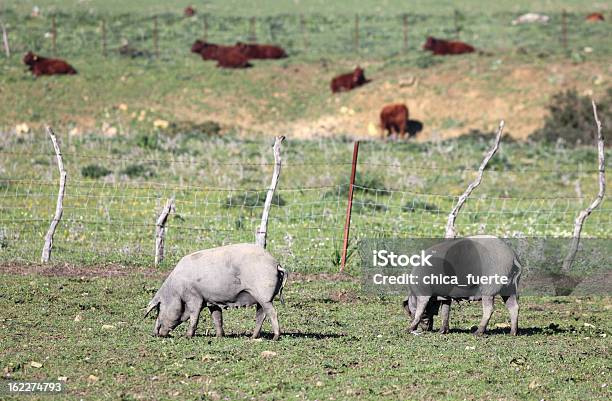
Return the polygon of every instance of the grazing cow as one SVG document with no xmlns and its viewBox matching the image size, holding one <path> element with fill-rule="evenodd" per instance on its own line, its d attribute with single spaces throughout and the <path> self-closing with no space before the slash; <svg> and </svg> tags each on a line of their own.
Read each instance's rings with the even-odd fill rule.
<svg viewBox="0 0 612 401">
<path fill-rule="evenodd" d="M 448 41 L 431 37 L 428 37 L 423 47 L 424 50 L 432 51 L 434 55 L 455 55 L 467 53 L 471 53 L 475 51 L 474 47 L 460 41 Z"/>
<path fill-rule="evenodd" d="M 41 75 L 71 74 L 77 74 L 77 71 L 69 64 L 66 61 L 58 59 L 53 59 L 41 57 L 31 52 L 29 52 L 24 55 L 23 60 L 24 64 L 26 64 L 33 75 L 37 77 Z"/>
<path fill-rule="evenodd" d="M 194 8 L 191 6 L 187 6 L 184 10 L 184 16 L 186 17 L 190 17 L 194 16 L 196 12 Z"/>
<path fill-rule="evenodd" d="M 593 13 L 587 16 L 585 19 L 590 22 L 598 22 L 603 21 L 605 20 L 603 15 L 600 13 L 596 13 L 598 12 L 594 13 Z"/>
<path fill-rule="evenodd" d="M 332 79 L 330 86 L 333 93 L 344 91 L 348 91 L 353 89 L 359 86 L 366 84 L 370 80 L 366 80 L 363 68 L 362 70 L 358 65 L 353 72 L 341 75 L 338 76 Z"/>
<path fill-rule="evenodd" d="M 397 133 L 400 139 L 404 139 L 407 129 L 407 123 L 409 115 L 409 111 L 406 105 L 398 103 L 399 104 L 394 104 L 386 105 L 382 110 L 380 114 L 380 127 L 384 138 L 386 132 L 387 136 L 391 136 L 395 133 Z"/>
<path fill-rule="evenodd" d="M 243 54 L 250 59 L 277 59 L 286 58 L 287 56 L 286 52 L 280 46 L 266 45 L 252 44 L 237 42 L 235 46 Z"/>
</svg>

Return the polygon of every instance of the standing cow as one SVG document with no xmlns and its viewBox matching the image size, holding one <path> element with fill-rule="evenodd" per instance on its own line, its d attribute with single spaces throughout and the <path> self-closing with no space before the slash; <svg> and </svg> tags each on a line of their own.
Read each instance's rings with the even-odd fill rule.
<svg viewBox="0 0 612 401">
<path fill-rule="evenodd" d="M 77 71 L 69 64 L 65 60 L 47 58 L 39 56 L 31 52 L 27 52 L 23 58 L 23 63 L 27 65 L 32 74 L 37 77 L 43 75 L 50 75 L 65 74 L 70 75 L 77 74 Z"/>
<path fill-rule="evenodd" d="M 474 52 L 475 48 L 470 45 L 460 41 L 449 41 L 441 39 L 437 39 L 432 37 L 428 37 L 423 47 L 424 50 L 432 51 L 434 55 L 455 55 Z"/>
<path fill-rule="evenodd" d="M 400 139 L 404 139 L 407 131 L 407 124 L 409 116 L 409 111 L 406 105 L 398 103 L 399 104 L 391 104 L 384 107 L 380 113 L 380 126 L 383 138 L 397 134 Z"/>
<path fill-rule="evenodd" d="M 332 79 L 330 86 L 333 93 L 344 91 L 349 91 L 353 89 L 362 85 L 366 84 L 370 80 L 366 80 L 363 69 L 358 66 L 353 72 L 344 74 L 336 77 Z"/>
</svg>

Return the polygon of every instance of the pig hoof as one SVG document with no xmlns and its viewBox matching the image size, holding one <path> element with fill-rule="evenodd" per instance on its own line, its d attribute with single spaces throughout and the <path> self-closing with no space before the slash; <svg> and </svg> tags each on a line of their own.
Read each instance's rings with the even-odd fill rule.
<svg viewBox="0 0 612 401">
<path fill-rule="evenodd" d="M 442 328 L 439 330 L 439 334 L 447 334 L 449 333 L 449 329 L 447 328 Z"/>
<path fill-rule="evenodd" d="M 474 332 L 473 335 L 478 337 L 482 337 L 484 335 L 484 331 L 482 330 L 478 330 Z"/>
<path fill-rule="evenodd" d="M 517 336 L 518 335 L 517 331 L 512 331 L 511 330 L 510 335 L 514 336 Z"/>
<path fill-rule="evenodd" d="M 273 339 L 272 337 L 272 341 L 278 341 L 280 336 L 280 334 L 274 334 Z"/>
</svg>

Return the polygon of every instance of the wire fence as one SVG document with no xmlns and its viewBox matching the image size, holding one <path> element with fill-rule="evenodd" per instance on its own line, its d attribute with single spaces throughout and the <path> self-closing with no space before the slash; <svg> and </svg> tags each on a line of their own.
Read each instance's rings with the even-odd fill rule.
<svg viewBox="0 0 612 401">
<path fill-rule="evenodd" d="M 411 13 L 409 9 L 394 15 L 285 14 L 265 17 L 244 17 L 204 14 L 188 17 L 178 14 L 165 14 L 143 17 L 131 14 L 105 15 L 92 12 L 51 13 L 34 17 L 6 9 L 0 16 L 6 26 L 13 52 L 19 54 L 30 50 L 47 54 L 74 56 L 85 54 L 117 55 L 120 48 L 129 45 L 124 55 L 135 57 L 160 57 L 167 59 L 186 54 L 195 39 L 202 38 L 215 43 L 232 44 L 238 41 L 256 41 L 281 45 L 292 55 L 310 55 L 316 57 L 353 54 L 375 57 L 397 55 L 403 53 L 414 54 L 419 51 L 427 36 L 464 40 L 486 52 L 503 52 L 512 51 L 544 57 L 549 54 L 559 54 L 570 50 L 581 51 L 588 46 L 590 54 L 609 54 L 609 28 L 607 23 L 587 23 L 583 14 L 559 12 L 549 14 L 550 22 L 514 25 L 510 22 L 519 15 L 512 13 L 482 14 L 474 10 L 446 15 L 428 15 Z"/>
<path fill-rule="evenodd" d="M 68 177 L 64 202 L 64 213 L 54 240 L 52 260 L 58 262 L 93 264 L 115 263 L 151 266 L 154 260 L 156 219 L 169 198 L 175 198 L 175 209 L 167 223 L 165 265 L 172 266 L 184 255 L 197 250 L 230 243 L 253 242 L 260 220 L 273 163 L 256 158 L 249 161 L 225 162 L 100 154 L 92 155 L 67 151 L 64 155 Z M 443 236 L 447 217 L 467 183 L 472 180 L 477 169 L 464 162 L 445 165 L 400 163 L 386 150 L 393 147 L 366 142 L 357 166 L 358 176 L 354 186 L 349 256 L 362 238 L 431 238 Z M 558 165 L 553 169 L 522 166 L 487 170 L 482 185 L 464 206 L 457 221 L 458 235 L 486 233 L 504 237 L 571 237 L 575 217 L 591 200 L 597 177 L 596 169 L 573 165 Z M 268 228 L 268 249 L 285 265 L 296 271 L 334 271 L 340 265 L 351 162 L 333 158 L 326 162 L 314 162 L 290 156 L 294 152 L 288 147 L 279 187 L 274 195 Z M 55 205 L 59 185 L 53 154 L 31 151 L 24 153 L 0 150 L 3 161 L 0 166 L 0 246 L 0 260 L 4 262 L 38 262 Z M 117 166 L 117 171 L 137 160 L 157 163 L 162 171 L 190 171 L 187 179 L 146 178 L 134 179 L 118 175 L 94 179 L 80 179 L 82 166 L 100 159 Z M 609 238 L 612 225 L 612 211 L 604 203 L 588 219 L 583 232 L 586 237 Z M 11 160 L 48 173 L 37 177 L 6 176 L 7 172 L 23 171 L 23 167 L 10 167 Z M 208 178 L 203 184 L 193 172 L 199 172 Z M 349 257 L 349 268 L 354 268 L 359 262 Z M 230 185 L 210 185 L 219 182 Z"/>
</svg>

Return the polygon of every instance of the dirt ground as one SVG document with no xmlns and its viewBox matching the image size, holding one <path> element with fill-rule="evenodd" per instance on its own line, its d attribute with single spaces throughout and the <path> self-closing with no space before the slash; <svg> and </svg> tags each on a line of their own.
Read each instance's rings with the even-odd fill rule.
<svg viewBox="0 0 612 401">
<path fill-rule="evenodd" d="M 569 61 L 555 64 L 541 63 L 527 65 L 486 56 L 436 66 L 426 70 L 386 70 L 370 75 L 372 82 L 348 94 L 337 95 L 327 100 L 331 112 L 316 118 L 306 118 L 290 122 L 277 122 L 259 127 L 251 126 L 265 132 L 274 129 L 293 133 L 294 137 L 305 138 L 350 133 L 359 137 L 376 137 L 380 135 L 378 128 L 378 114 L 383 104 L 398 102 L 407 104 L 410 111 L 410 118 L 421 122 L 424 128 L 417 136 L 417 141 L 425 141 L 448 138 L 464 134 L 472 129 L 485 130 L 495 130 L 501 118 L 506 120 L 506 131 L 516 138 L 524 139 L 543 123 L 551 95 L 560 91 L 575 88 L 580 94 L 596 96 L 604 91 L 612 69 L 612 65 L 593 63 L 575 64 Z"/>
</svg>

